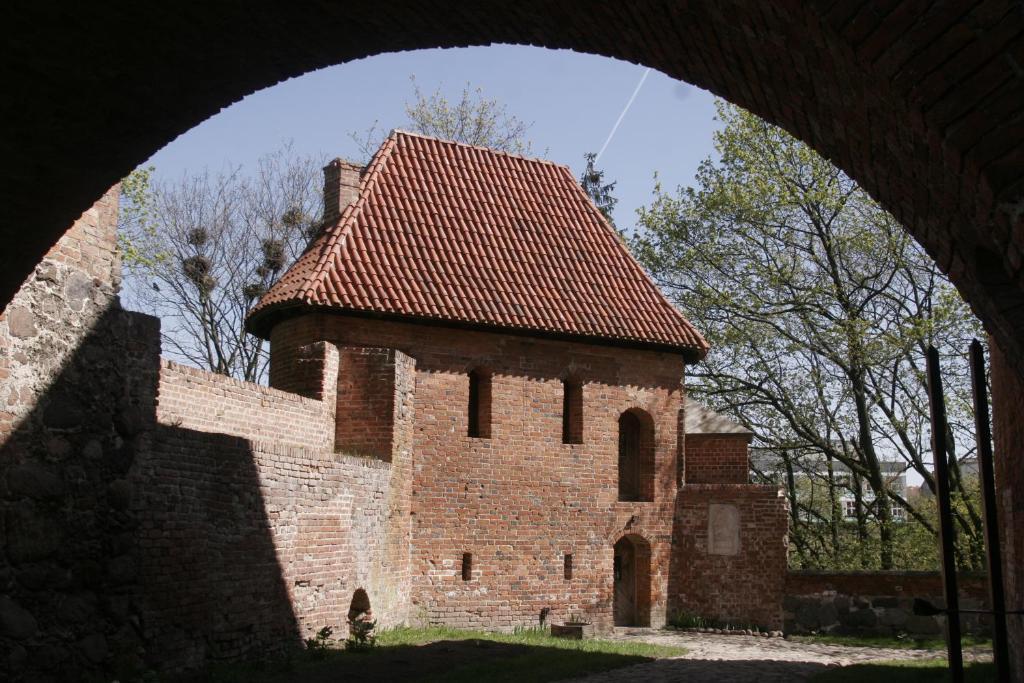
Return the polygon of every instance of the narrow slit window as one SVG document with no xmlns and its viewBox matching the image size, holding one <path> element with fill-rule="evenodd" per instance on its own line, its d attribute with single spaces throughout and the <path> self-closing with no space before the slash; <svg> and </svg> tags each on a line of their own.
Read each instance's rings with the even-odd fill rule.
<svg viewBox="0 0 1024 683">
<path fill-rule="evenodd" d="M 583 408 L 582 383 L 570 380 L 563 380 L 562 432 L 562 442 L 566 444 L 583 444 L 583 421 L 582 416 Z"/>
<path fill-rule="evenodd" d="M 490 438 L 491 420 L 491 379 L 490 375 L 481 370 L 477 369 L 469 372 L 468 419 L 468 436 L 475 438 Z"/>
<path fill-rule="evenodd" d="M 571 580 L 573 577 L 573 556 L 570 552 L 564 555 L 563 573 L 565 580 Z"/>
<path fill-rule="evenodd" d="M 461 574 L 463 581 L 470 581 L 472 577 L 472 553 L 464 553 L 462 557 Z"/>
</svg>

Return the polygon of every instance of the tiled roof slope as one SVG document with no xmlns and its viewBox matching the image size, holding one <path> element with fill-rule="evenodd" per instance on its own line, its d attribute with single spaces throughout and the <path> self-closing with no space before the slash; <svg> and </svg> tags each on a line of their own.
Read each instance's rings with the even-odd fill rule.
<svg viewBox="0 0 1024 683">
<path fill-rule="evenodd" d="M 275 310 L 299 306 L 329 307 L 337 310 L 503 328 L 522 332 L 584 337 L 680 350 L 692 359 L 703 357 L 709 345 L 667 300 L 639 266 L 565 166 L 395 130 L 381 147 L 363 176 L 359 196 L 258 303 L 249 317 L 249 329 L 266 337 Z"/>
</svg>

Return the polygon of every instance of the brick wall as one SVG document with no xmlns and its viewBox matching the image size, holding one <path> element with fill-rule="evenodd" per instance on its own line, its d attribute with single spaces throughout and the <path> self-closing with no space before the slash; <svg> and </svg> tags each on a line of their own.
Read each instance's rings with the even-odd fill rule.
<svg viewBox="0 0 1024 683">
<path fill-rule="evenodd" d="M 345 618 L 355 590 L 365 589 L 382 628 L 404 622 L 409 589 L 400 583 L 405 572 L 388 559 L 388 529 L 390 522 L 391 467 L 377 460 L 344 456 L 326 457 L 323 451 L 162 426 L 133 472 L 133 486 L 139 492 L 134 507 L 142 528 L 139 533 L 139 592 L 136 598 L 142 609 L 146 640 L 154 644 L 161 670 L 196 667 L 210 661 L 273 654 L 329 624 L 341 638 L 346 634 Z"/>
<path fill-rule="evenodd" d="M 333 450 L 334 412 L 333 401 L 325 402 L 216 374 L 162 359 L 158 400 L 158 420 L 163 424 L 201 432 L 213 432 L 253 439 L 270 440 L 327 451 Z M 337 353 L 333 364 L 324 368 L 326 372 L 337 372 Z"/>
<path fill-rule="evenodd" d="M 1024 468 L 1020 454 L 1024 452 L 1024 422 L 1020 417 L 1024 412 L 1024 380 L 1013 371 L 1012 360 L 990 339 L 989 349 L 991 361 L 992 391 L 992 409 L 995 479 L 997 483 L 997 503 L 1003 565 L 1004 584 L 1007 610 L 1024 609 L 1024 514 Z M 1010 662 L 1015 664 L 1012 681 L 1024 681 L 1024 646 L 1024 616 L 1007 617 Z"/>
<path fill-rule="evenodd" d="M 363 354 L 347 351 L 341 356 L 386 360 L 393 415 L 387 458 L 366 458 L 334 453 L 334 400 L 321 401 L 161 361 L 158 422 L 132 471 L 132 488 L 139 492 L 132 508 L 139 521 L 139 602 L 143 612 L 146 640 L 158 645 L 153 654 L 164 669 L 192 668 L 209 661 L 272 653 L 330 624 L 342 638 L 346 632 L 345 619 L 355 590 L 366 590 L 380 627 L 394 626 L 406 622 L 409 602 L 411 427 L 415 364 L 402 353 Z M 332 345 L 309 345 L 302 353 L 327 374 L 304 388 L 338 386 L 339 353 Z"/>
<path fill-rule="evenodd" d="M 841 572 L 791 571 L 786 574 L 784 606 L 785 633 L 819 632 L 864 635 L 887 635 L 942 636 L 945 616 L 918 616 L 913 614 L 913 602 L 915 598 L 925 599 L 939 607 L 944 605 L 942 578 L 938 572 L 881 571 L 875 572 Z M 981 610 L 989 608 L 988 585 L 985 576 L 980 574 L 960 574 L 957 579 L 962 610 Z M 991 628 L 987 615 L 963 614 L 961 618 L 962 630 L 967 633 L 987 634 Z"/>
<path fill-rule="evenodd" d="M 782 628 L 782 604 L 787 558 L 787 502 L 779 491 L 771 486 L 724 484 L 688 484 L 680 488 L 675 514 L 673 554 L 669 584 L 669 609 L 735 624 L 751 624 L 774 630 Z M 722 514 L 721 522 L 712 518 L 712 512 Z M 726 506 L 724 511 L 714 506 Z"/>
<path fill-rule="evenodd" d="M 743 434 L 687 434 L 685 438 L 685 483 L 690 484 L 742 484 L 749 482 L 749 468 L 748 447 L 751 436 Z"/>
<path fill-rule="evenodd" d="M 370 348 L 344 348 L 341 352 L 337 386 L 337 407 L 339 418 L 335 430 L 335 449 L 341 452 L 371 456 L 390 462 L 395 428 L 396 380 L 395 366 L 396 352 L 390 349 Z"/>
<path fill-rule="evenodd" d="M 680 516 L 674 515 L 682 360 L 671 354 L 604 347 L 339 316 L 312 314 L 280 323 L 273 331 L 271 378 L 282 377 L 299 348 L 318 338 L 341 346 L 344 366 L 345 347 L 370 346 L 400 349 L 416 359 L 414 470 L 411 495 L 412 529 L 412 617 L 435 623 L 496 628 L 536 624 L 541 608 L 552 607 L 551 619 L 556 622 L 575 612 L 588 615 L 602 628 L 613 624 L 613 545 L 625 535 L 650 544 L 649 614 L 652 625 L 664 624 L 669 606 L 671 540 Z M 617 501 L 618 419 L 627 410 L 642 411 L 654 426 L 652 502 Z M 491 375 L 491 437 L 468 437 L 469 371 L 482 367 Z M 563 444 L 562 405 L 565 376 L 582 383 L 582 444 Z M 772 511 L 782 510 L 782 516 L 746 528 L 751 533 L 774 533 L 782 570 L 785 564 L 785 502 L 756 490 Z M 750 591 L 742 610 L 758 616 L 771 609 L 748 606 L 776 598 L 775 622 L 781 600 L 781 577 L 779 591 Z M 763 573 L 772 562 L 749 562 L 731 572 L 734 580 L 757 583 L 742 571 Z M 573 554 L 573 579 L 564 579 L 564 555 Z M 471 554 L 472 568 L 468 582 L 462 578 L 463 555 Z M 344 403 L 345 380 L 339 379 L 339 417 Z M 735 486 L 724 495 L 747 500 Z"/>
</svg>

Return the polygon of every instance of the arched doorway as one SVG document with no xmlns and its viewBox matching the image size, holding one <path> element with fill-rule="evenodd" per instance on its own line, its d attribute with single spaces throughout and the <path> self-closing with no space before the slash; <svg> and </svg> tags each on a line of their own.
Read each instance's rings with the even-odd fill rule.
<svg viewBox="0 0 1024 683">
<path fill-rule="evenodd" d="M 347 618 L 350 623 L 355 620 L 368 616 L 372 619 L 372 613 L 370 601 L 368 595 L 364 589 L 360 588 L 355 591 L 351 600 Z"/>
<path fill-rule="evenodd" d="M 653 419 L 644 410 L 632 409 L 621 414 L 618 423 L 618 500 L 627 502 L 636 501 L 654 501 L 654 430 Z"/>
<path fill-rule="evenodd" d="M 613 568 L 613 617 L 615 626 L 650 627 L 651 603 L 651 554 L 649 542 L 637 535 L 627 535 L 618 540 L 614 545 Z"/>
</svg>

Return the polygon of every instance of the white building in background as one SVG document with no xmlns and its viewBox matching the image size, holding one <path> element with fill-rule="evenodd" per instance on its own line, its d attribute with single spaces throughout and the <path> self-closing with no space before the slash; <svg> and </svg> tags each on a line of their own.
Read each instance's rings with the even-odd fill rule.
<svg viewBox="0 0 1024 683">
<path fill-rule="evenodd" d="M 795 456 L 793 460 L 793 475 L 798 491 L 804 481 L 809 491 L 813 486 L 824 486 L 828 476 L 828 464 L 826 458 L 819 453 Z M 857 521 L 857 498 L 855 486 L 859 483 L 849 468 L 833 459 L 832 466 L 834 481 L 841 489 L 839 504 L 846 521 Z M 772 451 L 752 449 L 751 466 L 755 476 L 786 485 L 787 476 L 782 460 Z M 907 464 L 901 461 L 882 461 L 880 465 L 887 490 L 905 499 L 907 494 Z M 859 481 L 861 504 L 870 509 L 875 503 L 875 491 L 862 477 Z M 891 518 L 897 521 L 906 521 L 906 510 L 897 503 L 891 505 Z"/>
</svg>

